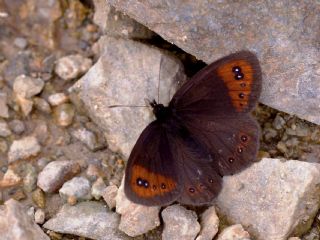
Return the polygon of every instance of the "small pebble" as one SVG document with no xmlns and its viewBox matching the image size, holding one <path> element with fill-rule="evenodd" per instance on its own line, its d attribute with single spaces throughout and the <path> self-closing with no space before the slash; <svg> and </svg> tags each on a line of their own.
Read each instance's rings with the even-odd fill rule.
<svg viewBox="0 0 320 240">
<path fill-rule="evenodd" d="M 47 192 L 52 193 L 58 190 L 66 181 L 70 179 L 78 173 L 80 172 L 80 166 L 77 162 L 73 161 L 66 160 L 62 161 L 53 161 L 47 164 L 41 172 L 39 173 L 38 178 L 37 184 L 43 191 Z"/>
<path fill-rule="evenodd" d="M 9 118 L 9 111 L 7 103 L 7 95 L 5 93 L 1 93 L 0 91 L 0 117 L 5 118 Z"/>
<path fill-rule="evenodd" d="M 73 196 L 69 196 L 67 199 L 67 203 L 72 206 L 75 205 L 76 205 L 77 201 L 77 197 Z"/>
<path fill-rule="evenodd" d="M 91 195 L 97 200 L 99 200 L 102 196 L 103 195 L 106 188 L 106 186 L 102 178 L 98 178 L 93 184 L 91 190 Z"/>
<path fill-rule="evenodd" d="M 275 129 L 279 130 L 283 128 L 286 123 L 284 119 L 283 119 L 281 115 L 277 114 L 272 124 Z"/>
<path fill-rule="evenodd" d="M 226 228 L 219 234 L 217 240 L 251 240 L 249 233 L 243 229 L 242 225 L 238 224 L 237 225 L 233 225 Z"/>
<path fill-rule="evenodd" d="M 71 55 L 63 57 L 57 60 L 55 67 L 55 73 L 61 78 L 65 80 L 70 80 L 78 77 L 88 71 L 89 69 L 92 65 L 92 60 L 88 58 L 86 58 L 78 54 L 74 55 Z"/>
<path fill-rule="evenodd" d="M 35 167 L 31 164 L 27 164 L 25 168 L 26 175 L 25 176 L 23 180 L 23 187 L 26 192 L 31 192 L 35 190 L 36 189 L 37 177 L 37 172 Z"/>
<path fill-rule="evenodd" d="M 35 78 L 24 75 L 19 75 L 19 76 L 15 78 L 13 85 L 13 91 L 14 91 L 16 95 L 18 95 L 23 98 L 27 98 L 28 99 L 40 93 L 42 90 L 44 86 L 44 82 L 43 80 L 39 78 Z"/>
<path fill-rule="evenodd" d="M 35 203 L 37 207 L 41 208 L 45 208 L 46 202 L 45 193 L 39 188 L 36 189 L 36 190 L 32 192 L 32 199 L 34 203 Z"/>
<path fill-rule="evenodd" d="M 277 146 L 276 146 L 278 150 L 282 153 L 287 153 L 288 151 L 288 150 L 285 143 L 283 142 L 278 142 Z"/>
<path fill-rule="evenodd" d="M 18 37 L 14 39 L 14 45 L 20 48 L 20 49 L 24 49 L 27 48 L 28 44 L 27 39 L 22 37 Z"/>
<path fill-rule="evenodd" d="M 18 95 L 17 94 L 16 99 L 17 103 L 19 106 L 23 114 L 23 115 L 27 117 L 31 112 L 33 108 L 33 101 L 22 97 Z"/>
<path fill-rule="evenodd" d="M 11 169 L 9 167 L 3 177 L 0 181 L 0 188 L 4 188 L 9 187 L 16 186 L 20 184 L 22 180 L 22 178 Z"/>
<path fill-rule="evenodd" d="M 25 126 L 24 122 L 20 121 L 22 120 L 15 119 L 13 120 L 10 122 L 9 121 L 9 126 L 14 133 L 18 135 L 22 134 L 25 130 Z"/>
<path fill-rule="evenodd" d="M 196 239 L 197 240 L 210 240 L 214 238 L 214 237 L 217 233 L 219 229 L 219 219 L 216 213 L 215 208 L 216 207 L 212 206 L 206 210 L 205 211 L 201 216 L 201 230 L 199 234 Z"/>
<path fill-rule="evenodd" d="M 0 119 L 0 137 L 7 137 L 11 135 L 12 134 L 10 129 L 8 125 L 5 121 L 1 121 Z"/>
<path fill-rule="evenodd" d="M 51 108 L 48 102 L 42 98 L 36 97 L 33 100 L 34 104 L 36 109 L 42 112 L 47 114 L 51 113 Z"/>
<path fill-rule="evenodd" d="M 0 140 L 0 153 L 6 153 L 8 149 L 8 145 L 6 141 L 1 139 Z"/>
<path fill-rule="evenodd" d="M 68 201 L 68 197 L 73 196 L 77 198 L 77 200 L 88 200 L 92 198 L 91 193 L 91 185 L 89 181 L 89 180 L 84 177 L 75 177 L 70 180 L 64 183 L 62 187 L 60 188 L 59 193 L 62 198 Z"/>
<path fill-rule="evenodd" d="M 61 104 L 65 103 L 69 100 L 68 96 L 63 93 L 57 93 L 50 95 L 48 98 L 49 103 L 53 106 L 57 106 Z"/>
<path fill-rule="evenodd" d="M 102 195 L 104 200 L 107 204 L 110 210 L 116 207 L 116 198 L 118 190 L 118 187 L 114 185 L 112 185 L 107 187 L 106 187 Z"/>
<path fill-rule="evenodd" d="M 101 166 L 102 165 L 98 166 L 95 164 L 89 164 L 87 169 L 86 172 L 87 177 L 92 181 L 95 181 L 98 177 L 102 177 L 103 175 L 102 171 L 101 170 Z"/>
<path fill-rule="evenodd" d="M 45 213 L 43 209 L 37 209 L 34 215 L 35 222 L 38 224 L 43 224 L 45 220 Z"/>
<path fill-rule="evenodd" d="M 26 195 L 22 189 L 20 188 L 16 190 L 11 196 L 11 198 L 16 199 L 14 200 L 20 201 L 24 199 L 26 199 L 27 196 Z"/>
<path fill-rule="evenodd" d="M 85 128 L 80 128 L 73 131 L 72 132 L 72 136 L 76 138 L 87 146 L 90 150 L 95 151 L 100 149 L 103 145 L 104 144 L 99 144 L 99 143 L 95 134 Z"/>
<path fill-rule="evenodd" d="M 190 240 L 194 240 L 200 231 L 200 225 L 197 220 L 197 216 L 195 212 L 188 210 L 179 204 L 175 204 L 167 207 L 161 213 L 164 224 L 164 228 L 162 234 L 162 240 L 179 240 L 181 239 Z"/>
<path fill-rule="evenodd" d="M 18 160 L 23 159 L 27 159 L 31 157 L 37 156 L 40 152 L 41 151 L 41 147 L 38 142 L 36 138 L 32 136 L 28 136 L 23 138 L 19 140 L 15 140 L 10 147 L 8 155 L 8 162 L 11 163 Z"/>
<path fill-rule="evenodd" d="M 64 127 L 68 126 L 71 124 L 72 124 L 75 113 L 75 111 L 74 107 L 70 104 L 64 104 L 57 106 L 54 110 L 54 117 L 57 124 Z"/>
<path fill-rule="evenodd" d="M 27 212 L 26 212 L 28 216 L 32 219 L 34 219 L 35 212 L 35 208 L 32 206 L 29 208 L 28 208 Z"/>
</svg>

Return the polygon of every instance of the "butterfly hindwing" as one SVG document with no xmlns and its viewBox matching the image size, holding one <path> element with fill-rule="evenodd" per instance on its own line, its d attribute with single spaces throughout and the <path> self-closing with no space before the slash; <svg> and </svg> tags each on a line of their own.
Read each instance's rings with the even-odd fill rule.
<svg viewBox="0 0 320 240">
<path fill-rule="evenodd" d="M 129 199 L 134 202 L 146 205 L 166 205 L 176 200 L 180 193 L 181 189 L 179 176 L 177 170 L 177 162 L 172 154 L 166 130 L 159 124 L 155 121 L 150 124 L 142 133 L 136 143 L 130 155 L 127 165 L 125 176 L 125 192 Z"/>
<path fill-rule="evenodd" d="M 173 153 L 179 165 L 179 173 L 182 178 L 182 191 L 178 201 L 183 204 L 198 205 L 209 204 L 217 196 L 221 189 L 221 176 L 216 172 L 212 163 L 213 159 L 207 149 L 193 139 L 186 129 L 183 134 L 176 134 L 172 136 L 171 145 Z"/>
<path fill-rule="evenodd" d="M 191 134 L 201 145 L 206 147 L 210 153 L 213 159 L 212 164 L 215 171 L 221 175 L 231 175 L 241 171 L 255 161 L 259 144 L 259 127 L 255 120 L 250 116 L 232 118 L 231 116 L 227 119 L 215 119 L 213 122 L 211 119 L 195 118 L 185 118 L 184 124 L 191 133 Z"/>
</svg>

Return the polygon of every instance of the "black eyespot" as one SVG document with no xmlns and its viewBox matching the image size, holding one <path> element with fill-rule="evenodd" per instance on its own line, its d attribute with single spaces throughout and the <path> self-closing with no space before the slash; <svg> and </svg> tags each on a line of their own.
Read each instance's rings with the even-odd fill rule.
<svg viewBox="0 0 320 240">
<path fill-rule="evenodd" d="M 166 185 L 163 183 L 162 182 L 161 187 L 162 189 L 166 189 Z"/>
<path fill-rule="evenodd" d="M 145 180 L 144 183 L 144 187 L 147 188 L 149 187 L 149 185 L 148 181 Z"/>
<path fill-rule="evenodd" d="M 241 72 L 241 68 L 238 66 L 236 66 L 232 68 L 232 72 L 236 73 L 240 73 Z"/>
<path fill-rule="evenodd" d="M 153 190 L 156 190 L 157 188 L 157 186 L 155 185 L 153 185 Z"/>
<path fill-rule="evenodd" d="M 139 186 L 143 186 L 144 185 L 144 181 L 140 178 L 137 178 L 136 180 L 136 184 Z"/>
<path fill-rule="evenodd" d="M 209 183 L 213 183 L 215 181 L 213 179 L 209 179 Z"/>
<path fill-rule="evenodd" d="M 243 73 L 238 73 L 235 75 L 235 79 L 238 80 L 243 79 L 244 75 Z"/>
<path fill-rule="evenodd" d="M 245 142 L 249 139 L 248 138 L 246 135 L 242 135 L 241 137 L 241 141 L 244 142 Z"/>
<path fill-rule="evenodd" d="M 242 147 L 238 147 L 237 150 L 238 153 L 242 153 L 243 152 L 243 148 Z"/>
<path fill-rule="evenodd" d="M 244 93 L 240 93 L 239 95 L 240 96 L 238 97 L 243 99 L 245 96 L 245 94 Z"/>
<path fill-rule="evenodd" d="M 189 192 L 192 193 L 196 192 L 195 191 L 195 189 L 193 188 L 189 188 Z"/>
<path fill-rule="evenodd" d="M 236 160 L 235 159 L 231 157 L 227 160 L 231 163 L 232 163 Z"/>
</svg>

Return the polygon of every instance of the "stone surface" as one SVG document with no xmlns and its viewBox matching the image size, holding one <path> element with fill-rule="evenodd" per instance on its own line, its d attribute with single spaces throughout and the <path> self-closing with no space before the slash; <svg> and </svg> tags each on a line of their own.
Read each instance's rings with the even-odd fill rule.
<svg viewBox="0 0 320 240">
<path fill-rule="evenodd" d="M 107 204 L 110 209 L 112 209 L 116 207 L 116 198 L 118 190 L 118 187 L 114 185 L 110 185 L 112 186 L 107 186 L 103 193 L 103 198 L 104 200 Z"/>
<path fill-rule="evenodd" d="M 110 211 L 102 204 L 98 202 L 92 202 L 82 202 L 74 206 L 64 205 L 57 215 L 49 220 L 44 224 L 44 228 L 49 229 L 56 232 L 72 234 L 79 236 L 87 237 L 91 239 L 104 240 L 123 240 L 128 239 L 125 235 L 120 233 L 117 229 L 119 222 L 119 215 Z"/>
<path fill-rule="evenodd" d="M 110 36 L 119 37 L 125 37 L 135 39 L 148 39 L 155 35 L 155 34 L 146 27 L 139 23 L 133 19 L 117 10 L 113 7 L 107 4 L 105 0 L 94 0 L 95 10 L 94 18 L 94 22 L 100 27 L 103 33 Z"/>
<path fill-rule="evenodd" d="M 2 240 L 35 240 L 33 239 L 42 240 L 51 240 L 41 229 L 27 214 L 22 204 L 12 199 L 11 200 L 6 201 L 4 205 L 0 206 L 0 235 Z"/>
<path fill-rule="evenodd" d="M 144 99 L 158 99 L 158 88 L 160 92 L 160 102 L 164 104 L 168 103 L 175 91 L 179 80 L 184 80 L 183 68 L 180 63 L 175 59 L 157 49 L 132 40 L 116 39 L 108 37 L 104 37 L 100 41 L 103 53 L 100 59 L 76 85 L 71 90 L 78 91 L 91 117 L 95 123 L 105 130 L 106 139 L 108 139 L 109 148 L 122 151 L 127 158 L 133 146 L 141 132 L 149 122 L 154 118 L 150 108 L 144 107 L 120 107 L 108 108 L 112 105 L 121 105 L 130 106 L 135 105 L 142 106 L 146 106 Z M 159 74 L 160 76 L 160 90 L 159 87 Z M 161 68 L 160 61 L 162 62 Z"/>
<path fill-rule="evenodd" d="M 7 137 L 11 135 L 11 133 L 10 129 L 8 125 L 5 121 L 0 121 L 0 137 Z"/>
<path fill-rule="evenodd" d="M 90 191 L 91 191 L 91 185 L 88 179 L 87 179 L 83 177 L 75 177 L 70 180 L 64 183 L 62 187 L 60 188 L 59 193 L 62 198 L 66 199 L 71 196 L 75 197 L 78 200 L 88 200 L 92 198 Z"/>
<path fill-rule="evenodd" d="M 18 95 L 23 98 L 27 98 L 28 99 L 40 93 L 42 90 L 44 86 L 44 82 L 43 80 L 39 78 L 35 78 L 23 75 L 19 75 L 14 81 L 13 87 L 13 91 Z"/>
<path fill-rule="evenodd" d="M 216 201 L 219 213 L 226 217 L 230 222 L 241 223 L 255 239 L 263 240 L 272 239 L 286 240 L 288 236 L 299 235 L 307 231 L 310 227 L 314 217 L 319 208 L 320 194 L 319 183 L 320 185 L 320 165 L 316 163 L 310 163 L 292 160 L 283 162 L 278 159 L 263 158 L 260 162 L 254 164 L 240 173 L 233 176 L 225 176 L 223 179 L 223 187 Z"/>
<path fill-rule="evenodd" d="M 121 218 L 119 226 L 119 229 L 124 232 L 129 236 L 133 237 L 144 234 L 160 225 L 160 221 L 159 216 L 160 207 L 149 207 L 133 203 L 127 198 L 124 192 L 124 180 L 122 180 L 121 184 L 117 193 L 116 200 L 116 212 L 121 214 Z"/>
<path fill-rule="evenodd" d="M 318 44 L 318 26 L 320 21 L 319 6 L 318 2 L 313 0 L 295 1 L 289 1 L 282 0 L 272 4 L 266 1 L 257 2 L 253 1 L 246 4 L 240 2 L 218 1 L 190 1 L 178 0 L 169 2 L 148 0 L 144 1 L 130 0 L 107 0 L 107 2 L 157 33 L 170 42 L 207 63 L 211 62 L 230 53 L 244 49 L 248 49 L 257 53 L 262 65 L 263 75 L 263 89 L 260 101 L 265 104 L 316 123 L 320 124 L 319 106 L 320 94 L 320 68 Z"/>
<path fill-rule="evenodd" d="M 200 230 L 200 225 L 197 220 L 197 216 L 195 212 L 186 209 L 180 205 L 176 204 L 165 208 L 162 212 L 161 215 L 164 222 L 164 228 L 162 234 L 162 240 L 178 240 L 182 239 L 187 240 L 194 240 Z"/>
<path fill-rule="evenodd" d="M 43 191 L 52 193 L 53 192 L 57 191 L 63 184 L 65 182 L 70 179 L 78 173 L 80 172 L 80 165 L 76 162 L 64 160 L 65 161 L 55 161 L 51 162 L 39 173 L 38 177 L 37 184 Z"/>
<path fill-rule="evenodd" d="M 8 118 L 9 116 L 9 111 L 7 103 L 7 95 L 1 91 L 0 92 L 0 117 L 4 118 Z"/>
<path fill-rule="evenodd" d="M 249 233 L 243 229 L 243 227 L 239 224 L 235 225 L 233 225 L 226 228 L 220 233 L 217 239 L 218 240 L 251 240 Z M 267 236 L 265 236 L 266 238 L 264 239 L 276 239 L 278 238 L 273 238 L 272 233 L 268 233 L 271 235 Z"/>
<path fill-rule="evenodd" d="M 8 161 L 9 163 L 13 163 L 15 161 L 22 159 L 27 159 L 31 157 L 37 156 L 40 152 L 41 151 L 41 147 L 38 142 L 36 138 L 32 136 L 28 136 L 23 138 L 19 140 L 15 140 L 10 147 L 8 154 Z"/>
<path fill-rule="evenodd" d="M 63 57 L 57 60 L 55 67 L 55 73 L 61 78 L 65 80 L 71 80 L 80 76 L 86 72 L 90 68 L 92 64 L 92 60 L 83 56 L 79 54 L 74 54 L 76 55 L 71 55 Z"/>
<path fill-rule="evenodd" d="M 199 234 L 196 239 L 197 240 L 212 240 L 217 233 L 219 229 L 219 219 L 216 213 L 215 208 L 216 207 L 212 206 L 206 210 L 201 216 L 201 230 Z"/>
</svg>

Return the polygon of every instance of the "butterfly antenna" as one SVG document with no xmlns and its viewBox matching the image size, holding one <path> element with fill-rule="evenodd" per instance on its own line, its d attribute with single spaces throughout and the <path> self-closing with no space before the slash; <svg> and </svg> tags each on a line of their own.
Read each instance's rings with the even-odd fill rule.
<svg viewBox="0 0 320 240">
<path fill-rule="evenodd" d="M 157 101 L 159 104 L 160 96 L 160 86 L 161 72 L 162 65 L 163 59 L 161 54 L 160 59 L 159 68 L 158 83 L 158 97 Z"/>
<path fill-rule="evenodd" d="M 136 108 L 141 107 L 147 107 L 149 106 L 139 105 L 111 105 L 107 107 L 109 108 L 124 107 L 131 107 L 135 108 L 136 106 Z"/>
</svg>

